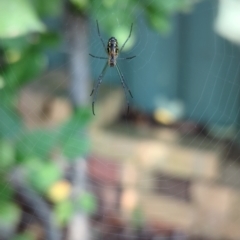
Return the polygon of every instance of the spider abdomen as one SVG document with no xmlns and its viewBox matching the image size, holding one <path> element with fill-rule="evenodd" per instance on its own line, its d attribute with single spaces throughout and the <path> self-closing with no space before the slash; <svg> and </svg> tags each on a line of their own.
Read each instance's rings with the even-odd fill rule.
<svg viewBox="0 0 240 240">
<path fill-rule="evenodd" d="M 116 38 L 112 37 L 108 40 L 108 45 L 107 50 L 109 58 L 108 57 L 108 62 L 110 67 L 114 67 L 116 65 L 116 61 L 118 54 L 118 43 Z"/>
</svg>

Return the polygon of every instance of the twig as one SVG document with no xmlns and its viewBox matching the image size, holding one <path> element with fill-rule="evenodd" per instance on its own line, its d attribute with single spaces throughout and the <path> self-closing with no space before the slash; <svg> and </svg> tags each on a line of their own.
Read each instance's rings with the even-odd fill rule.
<svg viewBox="0 0 240 240">
<path fill-rule="evenodd" d="M 19 204 L 24 207 L 24 206 L 28 208 L 31 213 L 35 216 L 37 221 L 41 224 L 45 231 L 45 239 L 48 240 L 60 240 L 61 236 L 60 232 L 55 225 L 53 220 L 52 217 L 51 211 L 49 207 L 45 201 L 34 191 L 28 186 L 24 183 L 22 175 L 19 170 L 15 170 L 11 175 L 11 179 L 10 181 L 16 193 L 17 197 L 20 201 Z"/>
</svg>

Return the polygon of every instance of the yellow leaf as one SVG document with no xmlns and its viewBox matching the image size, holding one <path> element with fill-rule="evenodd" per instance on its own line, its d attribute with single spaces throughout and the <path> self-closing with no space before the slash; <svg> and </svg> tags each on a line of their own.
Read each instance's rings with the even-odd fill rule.
<svg viewBox="0 0 240 240">
<path fill-rule="evenodd" d="M 50 200 L 55 203 L 60 202 L 67 199 L 69 197 L 71 190 L 71 183 L 66 180 L 62 180 L 53 184 L 48 191 L 47 195 Z"/>
</svg>

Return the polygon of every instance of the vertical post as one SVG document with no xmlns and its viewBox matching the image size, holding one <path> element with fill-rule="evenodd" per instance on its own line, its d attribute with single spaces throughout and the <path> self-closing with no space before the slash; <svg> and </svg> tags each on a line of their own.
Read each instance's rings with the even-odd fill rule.
<svg viewBox="0 0 240 240">
<path fill-rule="evenodd" d="M 74 107 L 82 107 L 88 105 L 89 101 L 90 87 L 90 73 L 88 61 L 88 20 L 84 17 L 77 13 L 72 10 L 72 5 L 70 8 L 66 3 L 65 27 L 66 41 L 69 60 L 68 63 L 69 63 L 68 67 L 70 75 L 70 96 L 72 100 Z M 67 239 L 70 240 L 77 240 L 81 239 L 88 240 L 90 239 L 90 230 L 89 219 L 87 214 L 76 208 L 74 215 L 69 223 Z M 80 156 L 74 160 L 71 167 L 72 176 L 73 190 L 72 198 L 73 202 L 80 196 L 80 194 L 86 190 L 87 185 L 86 166 L 87 166 L 86 159 Z"/>
</svg>

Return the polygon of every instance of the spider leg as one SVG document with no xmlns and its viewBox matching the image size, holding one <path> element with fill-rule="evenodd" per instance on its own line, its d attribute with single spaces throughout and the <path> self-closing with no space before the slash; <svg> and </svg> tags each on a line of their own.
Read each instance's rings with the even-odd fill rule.
<svg viewBox="0 0 240 240">
<path fill-rule="evenodd" d="M 128 37 L 122 46 L 119 52 L 121 53 L 125 45 L 131 36 L 132 29 L 133 25 L 133 24 L 132 22 L 130 32 Z"/>
<path fill-rule="evenodd" d="M 133 98 L 133 96 L 129 88 L 124 79 L 124 77 L 119 68 L 118 64 L 116 64 L 116 67 L 121 80 L 123 82 L 127 89 L 131 97 Z"/>
<path fill-rule="evenodd" d="M 127 96 L 126 87 L 123 81 L 121 81 L 124 91 L 125 96 L 127 103 L 127 115 L 129 112 L 129 100 Z"/>
<path fill-rule="evenodd" d="M 89 54 L 91 57 L 101 59 L 109 59 L 107 57 L 103 57 L 95 56 L 91 54 Z"/>
<path fill-rule="evenodd" d="M 122 74 L 117 64 L 116 67 L 120 78 L 121 79 L 121 83 L 123 87 L 125 96 L 127 103 L 127 115 L 129 112 L 129 99 L 128 99 L 126 90 L 128 90 L 132 98 L 133 98 L 131 92 L 125 82 Z"/>
<path fill-rule="evenodd" d="M 137 56 L 131 56 L 133 57 L 120 58 L 117 59 L 119 60 L 127 60 L 135 58 Z"/>
<path fill-rule="evenodd" d="M 102 43 L 103 47 L 106 53 L 106 47 L 100 33 L 98 22 L 98 20 L 96 20 L 97 25 L 98 35 Z"/>
<path fill-rule="evenodd" d="M 99 87 L 102 82 L 103 77 L 106 72 L 108 66 L 108 62 L 107 61 L 99 77 L 98 78 L 97 82 L 90 95 L 91 97 L 93 94 L 92 109 L 93 115 L 95 115 L 94 110 L 94 105 L 96 98 L 98 90 Z"/>
</svg>

